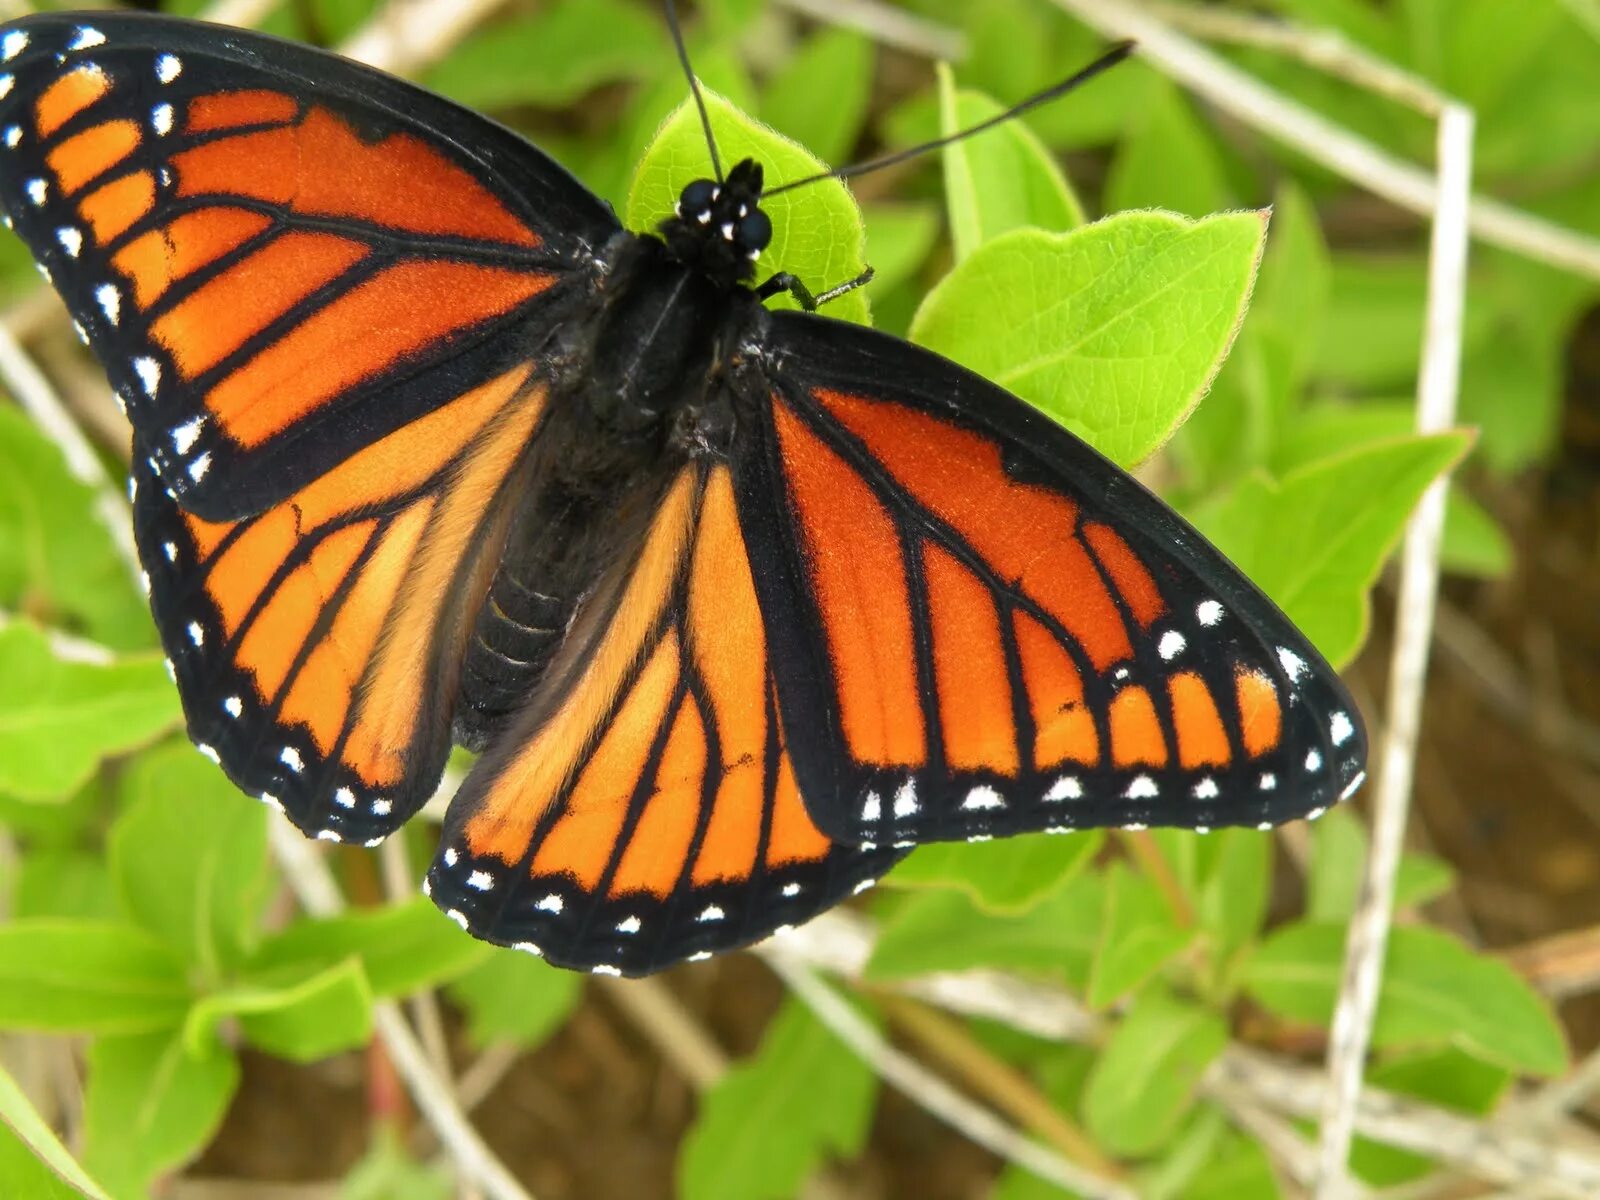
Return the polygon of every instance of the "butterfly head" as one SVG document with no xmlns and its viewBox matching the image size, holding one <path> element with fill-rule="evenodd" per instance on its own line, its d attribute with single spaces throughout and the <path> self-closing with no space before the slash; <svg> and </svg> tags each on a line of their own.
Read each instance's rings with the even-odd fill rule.
<svg viewBox="0 0 1600 1200">
<path fill-rule="evenodd" d="M 708 179 L 695 180 L 684 188 L 675 207 L 675 215 L 662 223 L 659 230 L 673 254 L 681 262 L 695 268 L 723 285 L 745 282 L 754 276 L 756 261 L 772 239 L 772 223 L 759 206 L 763 185 L 763 167 L 747 158 L 735 165 L 721 183 Z"/>
</svg>

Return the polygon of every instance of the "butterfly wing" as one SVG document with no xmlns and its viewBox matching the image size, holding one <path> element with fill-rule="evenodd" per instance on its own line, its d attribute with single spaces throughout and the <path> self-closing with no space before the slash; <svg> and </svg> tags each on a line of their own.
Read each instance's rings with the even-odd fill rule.
<svg viewBox="0 0 1600 1200">
<path fill-rule="evenodd" d="M 449 748 L 451 710 L 464 649 L 501 550 L 516 495 L 511 468 L 539 430 L 548 390 L 525 363 L 455 397 L 357 452 L 283 501 L 252 517 L 212 523 L 184 510 L 167 494 L 146 455 L 136 458 L 133 485 L 135 531 L 156 618 L 194 739 L 242 789 L 281 809 L 305 832 L 333 840 L 374 841 L 393 831 L 427 801 L 437 786 Z"/>
<path fill-rule="evenodd" d="M 740 495 L 784 497 L 772 524 L 750 539 L 754 576 L 767 622 L 786 739 L 802 795 L 821 830 L 840 841 L 894 844 L 1097 826 L 1269 825 L 1316 813 L 1352 792 L 1364 770 L 1365 738 L 1357 711 L 1334 672 L 1270 600 L 1166 505 L 1067 431 L 1000 387 L 908 343 L 814 315 L 773 313 L 762 363 L 747 371 L 745 385 L 766 419 L 763 454 L 750 454 Z"/>
<path fill-rule="evenodd" d="M 319 477 L 358 447 L 403 426 L 445 396 L 457 396 L 498 376 L 539 348 L 529 329 L 551 327 L 570 291 L 557 285 L 592 265 L 592 251 L 619 230 L 609 209 L 545 156 L 512 132 L 429 93 L 335 56 L 259 34 L 164 18 L 98 13 L 30 16 L 0 28 L 0 205 L 63 296 L 84 337 L 102 360 L 163 487 L 208 520 L 229 520 L 259 512 Z"/>
<path fill-rule="evenodd" d="M 624 573 L 597 589 L 527 713 L 480 759 L 451 806 L 427 885 L 435 903 L 474 935 L 542 955 L 563 966 L 632 976 L 755 941 L 786 925 L 801 923 L 886 872 L 902 852 L 834 843 L 817 829 L 801 799 L 779 717 L 768 641 L 729 467 L 686 465 L 652 494 L 652 519 Z"/>
</svg>

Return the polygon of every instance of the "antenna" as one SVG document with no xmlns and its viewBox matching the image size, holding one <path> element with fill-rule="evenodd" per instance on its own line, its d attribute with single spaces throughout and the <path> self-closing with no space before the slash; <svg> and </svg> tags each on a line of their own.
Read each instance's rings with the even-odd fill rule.
<svg viewBox="0 0 1600 1200">
<path fill-rule="evenodd" d="M 666 17 L 679 60 L 686 76 L 697 107 L 707 143 L 717 183 L 723 182 L 724 176 L 705 101 L 698 82 L 691 66 L 678 18 L 674 0 L 665 0 Z"/>
<path fill-rule="evenodd" d="M 1003 112 L 963 130 L 867 161 L 801 178 L 763 192 L 763 199 L 790 190 L 827 179 L 842 179 L 869 173 L 907 160 L 975 135 L 1014 118 L 1073 90 L 1129 56 L 1135 47 L 1134 41 L 1124 41 L 1114 46 L 1103 55 L 1068 78 L 1024 100 Z"/>
</svg>

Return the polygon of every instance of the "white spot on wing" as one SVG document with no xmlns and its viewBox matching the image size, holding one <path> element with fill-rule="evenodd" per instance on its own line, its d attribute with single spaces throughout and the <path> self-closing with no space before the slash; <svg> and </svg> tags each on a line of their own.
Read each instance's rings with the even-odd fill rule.
<svg viewBox="0 0 1600 1200">
<path fill-rule="evenodd" d="M 1005 801 L 995 789 L 987 786 L 979 786 L 971 789 L 960 806 L 964 811 L 987 811 L 1005 808 Z"/>
<path fill-rule="evenodd" d="M 536 909 L 554 914 L 560 914 L 564 908 L 564 901 L 560 895 L 552 893 L 547 895 L 535 905 Z"/>
<path fill-rule="evenodd" d="M 1318 770 L 1322 764 L 1322 757 L 1319 751 L 1314 749 L 1307 752 L 1304 761 L 1305 768 L 1308 772 Z"/>
<path fill-rule="evenodd" d="M 98 286 L 94 293 L 96 300 L 109 322 L 114 326 L 119 322 L 121 297 L 119 289 L 114 284 L 106 283 Z"/>
<path fill-rule="evenodd" d="M 482 870 L 473 870 L 466 881 L 467 886 L 480 891 L 489 891 L 493 886 L 494 882 L 493 877 L 489 872 Z"/>
<path fill-rule="evenodd" d="M 1362 771 L 1354 777 L 1341 793 L 1340 798 L 1341 801 L 1346 800 L 1360 788 L 1366 777 L 1366 772 Z"/>
<path fill-rule="evenodd" d="M 14 77 L 10 74 L 0 75 L 0 98 L 4 98 L 12 91 L 15 82 Z"/>
<path fill-rule="evenodd" d="M 386 816 L 390 814 L 392 810 L 392 801 L 380 798 L 373 801 L 371 805 L 371 810 L 375 815 Z"/>
<path fill-rule="evenodd" d="M 1206 600 L 1198 605 L 1196 609 L 1196 617 L 1203 626 L 1214 626 L 1220 622 L 1224 613 L 1223 606 L 1215 600 Z"/>
<path fill-rule="evenodd" d="M 861 894 L 869 890 L 875 886 L 876 880 L 872 879 L 865 879 L 856 884 L 852 890 L 852 894 L 857 895 Z"/>
<path fill-rule="evenodd" d="M 20 142 L 22 135 L 22 130 L 19 126 L 13 125 L 6 128 L 4 135 L 4 142 L 7 148 L 15 148 Z"/>
<path fill-rule="evenodd" d="M 451 909 L 446 912 L 446 916 L 460 927 L 464 932 L 468 927 L 467 919 L 463 913 L 455 909 Z"/>
<path fill-rule="evenodd" d="M 142 388 L 147 396 L 154 397 L 159 386 L 161 375 L 160 365 L 154 358 L 147 356 L 140 356 L 132 359 L 132 366 L 140 381 Z M 178 429 L 184 429 L 193 426 L 196 433 L 205 418 L 201 417 L 173 431 L 174 441 L 178 441 Z M 186 447 L 180 447 L 180 453 L 186 452 Z"/>
<path fill-rule="evenodd" d="M 176 563 L 178 555 L 178 548 L 175 542 L 168 541 L 163 543 L 163 554 L 170 563 Z"/>
<path fill-rule="evenodd" d="M 709 905 L 696 916 L 697 922 L 711 922 L 723 920 L 726 914 L 721 907 L 714 905 Z"/>
<path fill-rule="evenodd" d="M 1273 823 L 1269 821 L 1261 821 L 1256 827 L 1258 831 L 1265 832 L 1271 831 L 1274 827 Z"/>
<path fill-rule="evenodd" d="M 895 817 L 903 819 L 915 815 L 921 808 L 916 796 L 915 779 L 909 779 L 897 790 L 893 803 L 893 812 Z"/>
<path fill-rule="evenodd" d="M 1275 774 L 1270 772 L 1266 772 L 1261 775 L 1259 783 L 1260 790 L 1267 791 L 1275 790 L 1277 783 Z"/>
<path fill-rule="evenodd" d="M 208 451 L 196 457 L 188 466 L 188 472 L 192 480 L 197 483 L 202 479 L 209 469 L 211 458 L 210 452 Z"/>
<path fill-rule="evenodd" d="M 171 104 L 163 103 L 154 107 L 151 116 L 151 125 L 157 136 L 164 136 L 170 132 L 173 127 L 174 119 L 174 111 Z"/>
<path fill-rule="evenodd" d="M 337 843 L 342 841 L 341 836 L 335 831 L 331 829 L 325 829 L 318 832 L 316 836 L 318 840 L 324 840 Z"/>
<path fill-rule="evenodd" d="M 0 60 L 9 62 L 25 49 L 29 42 L 29 36 L 25 31 L 14 30 L 7 33 L 0 41 Z"/>
<path fill-rule="evenodd" d="M 26 181 L 25 190 L 31 203 L 36 207 L 41 206 L 45 203 L 48 193 L 48 182 L 40 177 Z"/>
<path fill-rule="evenodd" d="M 356 799 L 352 790 L 347 787 L 340 787 L 334 794 L 334 800 L 336 804 L 347 809 L 355 808 Z"/>
<path fill-rule="evenodd" d="M 175 448 L 180 455 L 187 454 L 198 438 L 205 422 L 204 417 L 196 417 L 190 421 L 173 428 L 171 432 L 172 440 Z"/>
<path fill-rule="evenodd" d="M 236 695 L 225 698 L 223 706 L 228 715 L 236 719 L 242 715 L 243 707 L 241 698 Z"/>
<path fill-rule="evenodd" d="M 517 942 L 512 945 L 512 949 L 530 954 L 536 957 L 542 957 L 543 953 L 542 949 L 534 943 L 528 942 Z"/>
<path fill-rule="evenodd" d="M 1292 682 L 1297 681 L 1306 669 L 1306 662 L 1292 651 L 1285 647 L 1278 647 L 1276 652 L 1279 660 L 1286 674 Z"/>
<path fill-rule="evenodd" d="M 72 51 L 79 51 L 102 45 L 106 42 L 106 37 L 101 31 L 91 26 L 82 26 L 77 29 L 74 39 L 68 45 L 68 49 Z"/>
<path fill-rule="evenodd" d="M 1158 651 L 1163 660 L 1171 660 L 1184 650 L 1187 643 L 1182 634 L 1175 630 L 1169 630 L 1161 636 L 1158 645 Z"/>
<path fill-rule="evenodd" d="M 631 915 L 615 925 L 616 932 L 627 934 L 637 933 L 642 927 L 642 923 L 638 915 Z"/>
<path fill-rule="evenodd" d="M 1193 795 L 1199 799 L 1213 799 L 1219 795 L 1219 787 L 1214 778 L 1208 777 L 1197 782 L 1193 789 Z"/>
<path fill-rule="evenodd" d="M 869 791 L 863 804 L 861 812 L 861 821 L 871 823 L 877 822 L 881 817 L 881 799 L 876 791 Z"/>
<path fill-rule="evenodd" d="M 285 810 L 281 802 L 274 794 L 263 792 L 258 796 L 261 802 L 281 813 Z"/>
<path fill-rule="evenodd" d="M 616 977 L 620 977 L 622 973 L 620 969 L 614 965 L 608 964 L 597 964 L 591 968 L 591 972 L 596 975 L 602 975 Z"/>
<path fill-rule="evenodd" d="M 784 885 L 781 891 L 783 896 L 790 898 L 798 895 L 802 889 L 800 884 L 795 882 L 791 882 Z"/>
<path fill-rule="evenodd" d="M 304 770 L 304 763 L 301 755 L 294 747 L 285 745 L 280 752 L 280 760 L 294 772 L 298 774 Z"/>
<path fill-rule="evenodd" d="M 1335 746 L 1343 745 L 1354 733 L 1354 726 L 1348 715 L 1342 711 L 1335 711 L 1330 718 L 1330 737 Z"/>
<path fill-rule="evenodd" d="M 1054 802 L 1071 799 L 1081 799 L 1083 795 L 1083 788 L 1078 778 L 1071 776 L 1062 776 L 1054 782 L 1044 795 L 1044 800 Z"/>
<path fill-rule="evenodd" d="M 1315 821 L 1325 814 L 1328 809 L 1324 806 L 1314 808 L 1306 813 L 1304 819 L 1308 821 Z"/>
<path fill-rule="evenodd" d="M 191 641 L 197 647 L 203 646 L 204 640 L 204 629 L 198 622 L 192 621 L 187 625 L 187 631 Z"/>
<path fill-rule="evenodd" d="M 1132 799 L 1152 799 L 1158 797 L 1159 789 L 1155 780 L 1150 776 L 1141 774 L 1132 780 L 1125 791 L 1125 797 Z"/>
<path fill-rule="evenodd" d="M 211 745 L 204 743 L 196 743 L 196 749 L 205 757 L 214 763 L 220 765 L 220 756 L 216 750 Z"/>
<path fill-rule="evenodd" d="M 179 58 L 170 54 L 163 54 L 157 60 L 155 68 L 158 80 L 164 84 L 170 83 L 180 75 L 182 70 L 182 64 Z"/>
<path fill-rule="evenodd" d="M 57 239 L 70 258 L 78 258 L 83 245 L 83 235 L 77 228 L 70 226 L 62 226 L 56 230 Z"/>
</svg>

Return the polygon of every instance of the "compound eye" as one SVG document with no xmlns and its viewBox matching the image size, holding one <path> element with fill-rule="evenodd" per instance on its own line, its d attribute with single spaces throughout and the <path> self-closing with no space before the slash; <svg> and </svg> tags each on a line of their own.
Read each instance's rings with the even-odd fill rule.
<svg viewBox="0 0 1600 1200">
<path fill-rule="evenodd" d="M 770 242 L 772 234 L 771 221 L 763 211 L 758 208 L 751 210 L 738 224 L 738 241 L 745 249 L 758 251 L 765 249 Z"/>
<path fill-rule="evenodd" d="M 712 203 L 717 186 L 712 180 L 697 180 L 687 185 L 680 194 L 680 206 L 683 213 L 694 214 L 708 209 Z"/>
</svg>

